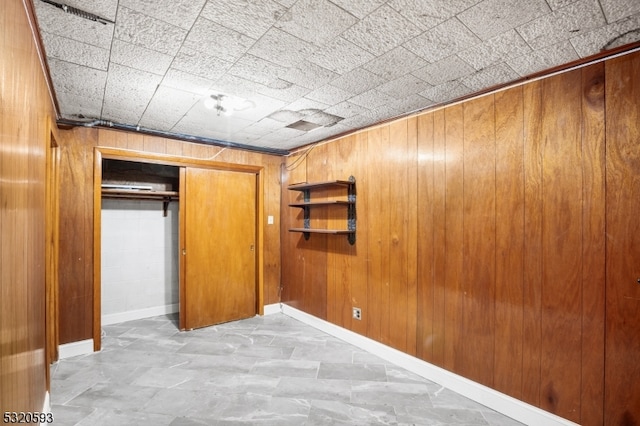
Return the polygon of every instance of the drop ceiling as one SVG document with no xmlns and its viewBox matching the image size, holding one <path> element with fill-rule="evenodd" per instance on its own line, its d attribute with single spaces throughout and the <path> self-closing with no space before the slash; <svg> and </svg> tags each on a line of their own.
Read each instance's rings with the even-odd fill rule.
<svg viewBox="0 0 640 426">
<path fill-rule="evenodd" d="M 81 122 L 99 120 L 176 135 L 233 144 L 254 149 L 286 151 L 394 117 L 434 106 L 545 70 L 640 40 L 640 0 L 227 0 L 62 0 L 66 5 L 102 18 L 105 23 L 86 19 L 42 0 L 33 0 L 61 118 Z M 228 107 L 226 112 L 205 108 L 206 99 L 220 95 L 239 101 L 241 108 Z"/>
</svg>

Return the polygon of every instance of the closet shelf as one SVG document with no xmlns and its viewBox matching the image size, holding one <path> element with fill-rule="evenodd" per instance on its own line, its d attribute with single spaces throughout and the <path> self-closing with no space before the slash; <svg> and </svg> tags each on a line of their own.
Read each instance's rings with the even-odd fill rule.
<svg viewBox="0 0 640 426">
<path fill-rule="evenodd" d="M 180 194 L 176 191 L 163 191 L 141 190 L 120 189 L 102 188 L 102 198 L 109 198 L 132 199 L 155 199 L 164 201 L 169 200 L 177 200 Z"/>
</svg>

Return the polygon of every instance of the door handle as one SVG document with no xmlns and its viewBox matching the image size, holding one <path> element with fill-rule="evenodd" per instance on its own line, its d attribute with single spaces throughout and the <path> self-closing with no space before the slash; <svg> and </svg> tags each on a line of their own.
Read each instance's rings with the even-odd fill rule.
<svg viewBox="0 0 640 426">
<path fill-rule="evenodd" d="M 250 246 L 250 250 L 253 251 L 254 251 L 254 244 L 251 244 Z"/>
</svg>

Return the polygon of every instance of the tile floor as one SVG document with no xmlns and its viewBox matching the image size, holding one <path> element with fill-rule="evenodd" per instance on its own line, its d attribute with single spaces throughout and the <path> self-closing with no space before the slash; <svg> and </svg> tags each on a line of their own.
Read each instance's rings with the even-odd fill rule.
<svg viewBox="0 0 640 426">
<path fill-rule="evenodd" d="M 55 425 L 169 425 L 173 426 L 214 425 L 487 425 L 497 426 L 521 424 L 351 345 L 282 314 L 274 314 L 187 332 L 178 332 L 176 316 L 162 316 L 103 327 L 103 350 L 98 353 L 65 359 L 53 365 L 51 399 Z"/>
</svg>

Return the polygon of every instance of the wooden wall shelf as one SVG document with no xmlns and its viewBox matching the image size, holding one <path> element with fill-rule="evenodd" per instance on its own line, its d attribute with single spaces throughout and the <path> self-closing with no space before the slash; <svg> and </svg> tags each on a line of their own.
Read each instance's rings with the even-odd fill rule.
<svg viewBox="0 0 640 426">
<path fill-rule="evenodd" d="M 288 206 L 293 207 L 302 208 L 304 212 L 304 228 L 290 228 L 289 232 L 300 232 L 304 234 L 305 239 L 309 239 L 311 233 L 339 235 L 347 235 L 350 244 L 355 244 L 356 236 L 356 218 L 355 209 L 356 203 L 355 178 L 351 175 L 349 180 L 335 180 L 331 181 L 307 183 L 307 182 L 289 185 L 287 189 L 303 192 L 304 201 L 291 203 Z M 321 208 L 334 205 L 345 206 L 347 210 L 346 215 L 347 229 L 335 229 L 311 228 L 310 224 L 312 207 Z M 347 189 L 347 200 L 312 199 L 311 193 L 315 190 L 327 189 L 332 187 L 343 187 Z"/>
</svg>

